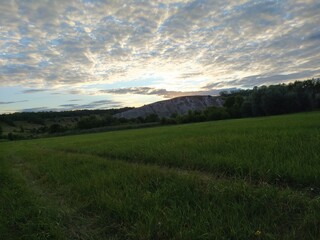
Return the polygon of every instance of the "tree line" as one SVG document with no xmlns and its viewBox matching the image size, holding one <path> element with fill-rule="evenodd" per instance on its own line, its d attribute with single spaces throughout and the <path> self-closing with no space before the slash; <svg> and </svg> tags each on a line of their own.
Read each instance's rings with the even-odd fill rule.
<svg viewBox="0 0 320 240">
<path fill-rule="evenodd" d="M 166 124 L 185 123 L 218 120 L 234 118 L 253 117 L 275 115 L 300 112 L 309 111 L 320 109 L 320 78 L 301 81 L 297 81 L 287 84 L 281 84 L 266 86 L 255 87 L 252 89 L 240 90 L 229 92 L 221 92 L 220 95 L 224 102 L 223 107 L 210 107 L 202 111 L 189 111 L 185 116 L 173 115 L 170 119 L 161 118 L 161 123 Z"/>
<path fill-rule="evenodd" d="M 4 122 L 11 126 L 15 126 L 14 122 L 17 121 L 26 121 L 30 123 L 37 124 L 44 124 L 45 120 L 72 117 L 76 117 L 74 118 L 81 117 L 85 117 L 91 115 L 111 115 L 123 112 L 131 109 L 133 108 L 127 107 L 123 108 L 117 109 L 93 110 L 80 110 L 64 111 L 56 112 L 52 111 L 44 112 L 19 112 L 7 114 L 1 114 L 0 117 L 0 121 Z"/>
<path fill-rule="evenodd" d="M 320 108 L 320 78 L 303 81 L 297 81 L 293 83 L 267 86 L 255 87 L 251 90 L 245 90 L 230 94 L 226 96 L 225 104 L 224 105 L 231 117 L 249 117 L 274 115 L 298 112 L 309 111 Z"/>
</svg>

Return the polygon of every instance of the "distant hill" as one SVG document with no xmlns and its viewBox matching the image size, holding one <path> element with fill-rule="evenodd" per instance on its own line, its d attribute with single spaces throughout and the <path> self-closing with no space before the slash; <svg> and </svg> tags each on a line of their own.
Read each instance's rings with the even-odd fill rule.
<svg viewBox="0 0 320 240">
<path fill-rule="evenodd" d="M 145 105 L 141 107 L 118 113 L 113 116 L 117 117 L 130 119 L 129 118 L 145 117 L 151 114 L 155 114 L 161 117 L 169 118 L 174 114 L 182 115 L 187 114 L 189 110 L 195 111 L 196 110 L 203 110 L 206 108 L 211 106 L 222 107 L 224 101 L 218 96 L 213 96 L 207 95 L 205 96 L 189 96 L 179 97 L 167 100 L 156 102 L 151 104 Z"/>
</svg>

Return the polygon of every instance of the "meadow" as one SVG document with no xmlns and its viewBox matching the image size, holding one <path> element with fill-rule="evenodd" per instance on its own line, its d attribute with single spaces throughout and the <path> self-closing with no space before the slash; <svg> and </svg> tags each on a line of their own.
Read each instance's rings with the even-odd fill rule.
<svg viewBox="0 0 320 240">
<path fill-rule="evenodd" d="M 320 239 L 320 112 L 305 113 L 267 117 L 227 120 L 90 134 L 7 142 L 0 142 L 0 239 Z"/>
</svg>

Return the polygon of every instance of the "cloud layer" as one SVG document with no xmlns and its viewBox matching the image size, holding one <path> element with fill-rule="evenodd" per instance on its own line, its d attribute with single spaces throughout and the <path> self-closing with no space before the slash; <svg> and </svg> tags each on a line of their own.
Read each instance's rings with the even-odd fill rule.
<svg viewBox="0 0 320 240">
<path fill-rule="evenodd" d="M 100 93 L 119 94 L 128 94 L 149 95 L 154 95 L 161 96 L 165 98 L 171 98 L 184 96 L 201 95 L 217 95 L 222 91 L 228 91 L 237 90 L 236 88 L 218 89 L 215 90 L 213 89 L 193 91 L 169 91 L 165 89 L 160 89 L 148 87 L 134 87 L 130 88 L 122 88 L 106 90 L 101 90 L 97 93 L 94 94 L 98 94 Z"/>
<path fill-rule="evenodd" d="M 74 87 L 79 89 L 100 84 L 120 84 L 119 89 L 95 89 L 108 95 L 119 94 L 124 89 L 133 94 L 150 94 L 168 96 L 194 92 L 205 93 L 223 88 L 252 87 L 256 85 L 277 83 L 320 76 L 320 2 L 316 0 L 246 0 L 234 1 L 216 0 L 168 0 L 158 1 L 136 0 L 28 0 L 0 0 L 0 87 L 19 85 L 31 89 L 24 92 L 29 94 L 53 90 L 58 92 L 62 89 Z M 134 88 L 136 81 L 142 79 L 139 88 Z"/>
<path fill-rule="evenodd" d="M 86 104 L 62 104 L 55 108 L 47 107 L 41 107 L 31 108 L 21 109 L 22 112 L 34 112 L 53 111 L 65 111 L 74 110 L 93 109 L 100 109 L 113 108 L 117 108 L 121 107 L 120 103 L 115 101 L 109 100 L 99 100 L 101 101 L 96 101 Z"/>
</svg>

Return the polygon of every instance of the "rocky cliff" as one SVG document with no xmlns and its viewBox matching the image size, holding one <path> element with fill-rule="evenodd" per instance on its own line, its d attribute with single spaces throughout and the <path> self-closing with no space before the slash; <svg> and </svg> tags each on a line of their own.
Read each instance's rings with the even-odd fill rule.
<svg viewBox="0 0 320 240">
<path fill-rule="evenodd" d="M 208 107 L 213 106 L 220 107 L 224 104 L 221 98 L 216 96 L 212 96 L 206 95 L 208 96 L 191 96 L 179 97 L 168 100 L 161 101 L 150 104 L 137 108 L 133 109 L 114 115 L 116 117 L 121 117 L 129 119 L 130 118 L 145 117 L 151 114 L 157 114 L 160 118 L 163 117 L 169 118 L 173 114 L 178 113 L 176 114 L 182 115 L 187 114 L 189 110 L 203 110 Z"/>
</svg>

